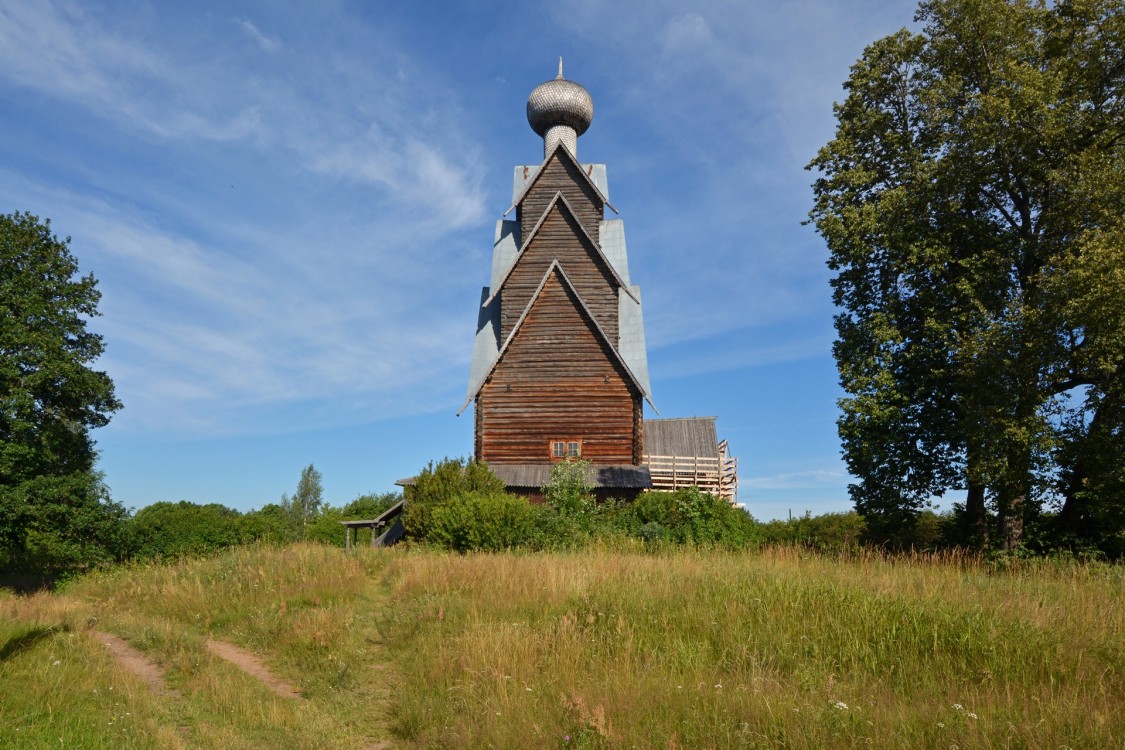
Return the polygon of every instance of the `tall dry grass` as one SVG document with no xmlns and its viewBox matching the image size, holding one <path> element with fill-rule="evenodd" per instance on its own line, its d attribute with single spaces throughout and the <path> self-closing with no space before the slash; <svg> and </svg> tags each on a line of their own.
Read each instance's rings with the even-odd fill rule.
<svg viewBox="0 0 1125 750">
<path fill-rule="evenodd" d="M 403 682 L 393 708 L 397 730 L 421 747 L 1035 747 L 1119 747 L 1124 736 L 1125 610 L 1120 569 L 1030 564 L 998 573 L 969 558 L 886 558 L 868 553 L 848 560 L 828 559 L 790 549 L 749 554 L 687 552 L 658 557 L 612 552 L 519 556 L 412 555 L 395 558 L 388 571 L 396 603 L 389 625 Z"/>
<path fill-rule="evenodd" d="M 391 737 L 396 747 L 595 748 L 842 748 L 846 747 L 1125 748 L 1125 603 L 1122 567 L 1016 561 L 1001 569 L 964 556 L 886 557 L 870 553 L 831 559 L 788 548 L 748 554 L 688 549 L 649 555 L 629 546 L 552 554 L 455 555 L 419 550 L 342 550 L 300 545 L 291 548 L 234 550 L 210 559 L 122 568 L 82 578 L 58 595 L 0 598 L 0 748 L 101 747 L 149 748 L 372 747 Z M 181 698 L 153 695 L 114 665 L 88 632 L 91 626 L 121 634 L 162 665 Z M 281 698 L 202 647 L 209 636 L 249 647 L 308 697 L 301 702 Z"/>
</svg>

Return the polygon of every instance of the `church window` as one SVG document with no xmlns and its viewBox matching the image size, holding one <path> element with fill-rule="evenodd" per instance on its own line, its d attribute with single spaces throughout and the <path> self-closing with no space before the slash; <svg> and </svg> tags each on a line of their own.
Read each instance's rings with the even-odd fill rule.
<svg viewBox="0 0 1125 750">
<path fill-rule="evenodd" d="M 569 458 L 577 458 L 581 456 L 581 439 L 571 438 L 569 439 L 556 439 L 551 441 L 551 458 L 558 460 Z"/>
</svg>

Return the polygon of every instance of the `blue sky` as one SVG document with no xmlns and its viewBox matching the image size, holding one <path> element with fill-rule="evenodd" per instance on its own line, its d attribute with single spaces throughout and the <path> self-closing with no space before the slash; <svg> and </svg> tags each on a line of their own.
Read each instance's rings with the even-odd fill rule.
<svg viewBox="0 0 1125 750">
<path fill-rule="evenodd" d="M 93 329 L 104 335 L 108 350 L 97 366 L 111 373 L 125 408 L 95 434 L 112 496 L 130 507 L 180 499 L 250 510 L 294 490 L 301 468 L 312 462 L 323 474 L 326 499 L 338 505 L 368 491 L 385 492 L 432 459 L 472 452 L 472 415 L 454 416 L 464 397 L 480 288 L 487 285 L 494 223 L 510 204 L 513 165 L 538 163 L 543 145 L 526 123 L 524 105 L 531 88 L 555 75 L 558 56 L 595 99 L 595 122 L 579 142 L 580 159 L 608 164 L 610 198 L 626 223 L 632 280 L 643 287 L 653 396 L 662 416 L 719 415 L 719 429 L 741 461 L 741 500 L 757 518 L 846 510 L 848 477 L 839 456 L 831 305 L 823 241 L 803 221 L 812 201 L 806 164 L 835 131 L 831 106 L 865 44 L 911 23 L 915 3 L 898 1 L 509 2 L 107 3 L 16 0 L 0 4 L 0 213 L 23 210 L 48 218 L 104 293 Z"/>
</svg>

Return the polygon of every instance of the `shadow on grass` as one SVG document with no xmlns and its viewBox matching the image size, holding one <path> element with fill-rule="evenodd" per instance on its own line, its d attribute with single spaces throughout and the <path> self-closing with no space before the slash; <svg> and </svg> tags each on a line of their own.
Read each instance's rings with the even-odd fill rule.
<svg viewBox="0 0 1125 750">
<path fill-rule="evenodd" d="M 7 573 L 0 576 L 0 588 L 7 589 L 18 595 L 22 595 L 53 591 L 67 577 L 62 573 Z"/>
<path fill-rule="evenodd" d="M 54 626 L 33 626 L 24 633 L 11 636 L 0 647 L 0 663 L 5 662 L 37 644 L 41 640 L 48 638 L 61 629 Z"/>
</svg>

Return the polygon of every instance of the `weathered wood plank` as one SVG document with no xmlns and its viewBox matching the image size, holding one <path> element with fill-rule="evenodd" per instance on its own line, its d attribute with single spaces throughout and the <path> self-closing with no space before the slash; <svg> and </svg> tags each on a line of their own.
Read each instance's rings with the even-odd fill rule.
<svg viewBox="0 0 1125 750">
<path fill-rule="evenodd" d="M 518 332 L 479 394 L 476 406 L 478 457 L 488 462 L 511 463 L 550 461 L 549 444 L 552 439 L 582 439 L 582 457 L 596 463 L 634 464 L 639 460 L 638 447 L 640 395 L 589 318 L 582 311 L 577 298 L 555 270 L 545 284 Z M 504 304 L 510 301 L 505 290 Z"/>
</svg>

